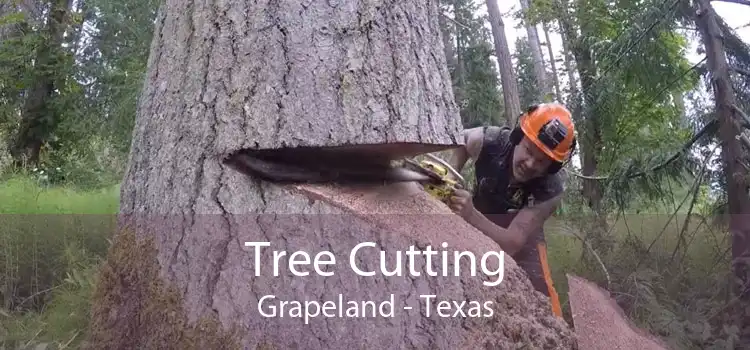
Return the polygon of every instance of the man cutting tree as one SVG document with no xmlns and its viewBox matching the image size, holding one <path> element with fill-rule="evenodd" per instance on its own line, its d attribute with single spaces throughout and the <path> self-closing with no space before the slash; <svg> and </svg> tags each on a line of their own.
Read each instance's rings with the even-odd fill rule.
<svg viewBox="0 0 750 350">
<path fill-rule="evenodd" d="M 450 202 L 451 208 L 473 226 L 498 243 L 503 250 L 512 256 L 529 277 L 535 289 L 549 297 L 555 314 L 562 318 L 561 307 L 551 279 L 547 261 L 545 237 L 542 226 L 555 210 L 561 201 L 564 188 L 559 172 L 575 148 L 576 142 L 571 114 L 564 106 L 555 103 L 532 106 L 519 119 L 518 127 L 513 128 L 490 126 L 464 130 L 465 145 L 453 153 L 450 163 L 459 173 L 470 157 L 475 163 L 476 188 L 473 195 L 465 190 L 456 190 Z M 529 206 L 531 196 L 535 203 Z"/>
</svg>

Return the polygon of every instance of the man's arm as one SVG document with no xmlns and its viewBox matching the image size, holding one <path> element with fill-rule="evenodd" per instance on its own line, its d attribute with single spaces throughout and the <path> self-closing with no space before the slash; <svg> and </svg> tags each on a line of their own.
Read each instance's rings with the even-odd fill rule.
<svg viewBox="0 0 750 350">
<path fill-rule="evenodd" d="M 454 150 L 448 162 L 456 171 L 461 172 L 466 163 L 470 158 L 476 160 L 480 153 L 483 143 L 484 133 L 482 127 L 475 127 L 477 128 L 465 129 L 462 133 L 464 140 L 464 145 Z"/>
<path fill-rule="evenodd" d="M 498 243 L 505 253 L 512 255 L 519 251 L 525 244 L 529 237 L 542 228 L 545 222 L 557 208 L 562 199 L 561 194 L 540 203 L 537 203 L 534 207 L 521 209 L 517 214 L 507 229 L 501 227 L 496 225 L 489 220 L 475 208 L 466 219 L 470 224 Z"/>
</svg>

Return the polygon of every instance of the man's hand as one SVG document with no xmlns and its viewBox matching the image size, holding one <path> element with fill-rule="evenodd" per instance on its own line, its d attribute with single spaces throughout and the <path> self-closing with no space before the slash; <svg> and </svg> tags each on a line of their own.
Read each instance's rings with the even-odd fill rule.
<svg viewBox="0 0 750 350">
<path fill-rule="evenodd" d="M 463 189 L 456 189 L 452 195 L 449 200 L 449 206 L 454 212 L 460 216 L 465 219 L 469 217 L 473 212 L 474 210 L 471 193 Z"/>
</svg>

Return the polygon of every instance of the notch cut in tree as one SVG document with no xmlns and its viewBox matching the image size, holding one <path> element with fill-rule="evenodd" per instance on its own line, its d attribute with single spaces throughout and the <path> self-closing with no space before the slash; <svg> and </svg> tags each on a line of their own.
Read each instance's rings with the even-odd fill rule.
<svg viewBox="0 0 750 350">
<path fill-rule="evenodd" d="M 215 3 L 168 0 L 160 9 L 133 136 L 130 161 L 121 189 L 121 228 L 105 263 L 92 311 L 91 348 L 226 348 L 228 341 L 240 349 L 266 345 L 277 348 L 472 348 L 495 345 L 505 348 L 526 344 L 534 348 L 574 348 L 573 337 L 563 321 L 554 317 L 548 301 L 538 293 L 512 259 L 485 262 L 488 268 L 504 266 L 503 284 L 488 288 L 481 275 L 473 277 L 469 263 L 446 267 L 448 271 L 460 270 L 460 277 L 426 276 L 427 269 L 443 271 L 436 263 L 417 263 L 418 276 L 362 277 L 349 268 L 349 252 L 361 242 L 377 242 L 376 247 L 362 250 L 357 265 L 368 270 L 379 270 L 379 249 L 390 255 L 414 245 L 418 249 L 447 242 L 449 250 L 473 252 L 477 257 L 500 248 L 411 182 L 371 187 L 284 185 L 242 175 L 222 162 L 229 155 L 250 150 L 290 155 L 290 150 L 348 149 L 363 157 L 376 154 L 386 160 L 458 146 L 461 123 L 453 98 L 439 28 L 437 2 L 412 0 L 315 2 L 284 1 L 264 2 L 219 1 Z M 263 317 L 258 308 L 263 295 L 275 295 L 274 301 L 337 301 L 339 293 L 345 300 L 381 302 L 395 296 L 395 317 L 314 317 L 307 324 L 303 318 L 285 316 Z M 335 253 L 334 275 L 325 277 L 304 266 L 309 276 L 294 276 L 286 268 L 274 277 L 272 250 L 316 252 L 326 250 Z M 440 318 L 433 304 L 429 318 L 419 296 L 433 294 L 443 300 L 493 302 L 494 318 Z M 257 261 L 244 242 L 271 242 Z"/>
</svg>

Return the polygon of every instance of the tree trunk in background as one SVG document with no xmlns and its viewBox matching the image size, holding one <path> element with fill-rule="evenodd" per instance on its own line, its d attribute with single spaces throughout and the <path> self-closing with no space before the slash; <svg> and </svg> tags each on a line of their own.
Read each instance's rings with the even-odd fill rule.
<svg viewBox="0 0 750 350">
<path fill-rule="evenodd" d="M 101 271 L 93 303 L 89 347 L 97 349 L 274 348 L 339 349 L 511 347 L 520 342 L 535 348 L 574 348 L 574 338 L 564 321 L 553 316 L 548 300 L 534 291 L 528 279 L 511 258 L 505 257 L 503 282 L 495 287 L 482 286 L 486 278 L 473 276 L 462 261 L 460 278 L 427 276 L 427 264 L 417 257 L 415 267 L 420 277 L 359 277 L 349 265 L 349 252 L 360 242 L 378 242 L 360 251 L 359 268 L 380 270 L 378 249 L 387 250 L 389 269 L 394 263 L 393 251 L 428 245 L 483 254 L 500 248 L 413 183 L 371 188 L 274 184 L 241 174 L 223 165 L 221 158 L 237 150 L 251 148 L 268 150 L 301 146 L 369 145 L 368 152 L 387 152 L 392 158 L 456 146 L 462 128 L 453 97 L 441 41 L 437 1 L 403 0 L 340 3 L 334 8 L 326 2 L 303 3 L 291 0 L 272 3 L 168 1 L 158 16 L 144 88 L 137 115 L 129 165 L 121 188 L 121 227 Z M 421 295 L 436 294 L 439 300 L 493 301 L 496 319 L 437 317 L 434 305 L 428 318 Z M 274 276 L 272 250 L 303 251 L 312 255 L 324 250 L 335 253 L 335 265 L 322 268 L 335 274 L 322 278 L 309 266 L 291 266 L 311 274 L 304 277 L 293 276 L 283 256 L 278 276 Z M 283 317 L 262 317 L 258 309 L 261 298 L 273 294 L 277 309 L 280 301 L 318 301 L 335 317 L 316 316 L 307 321 L 293 316 L 287 303 Z M 346 300 L 383 302 L 394 296 L 393 317 L 342 317 L 328 305 L 338 303 L 339 295 Z M 269 242 L 257 265 L 254 250 L 243 242 Z M 490 269 L 502 261 L 489 259 Z"/>
<path fill-rule="evenodd" d="M 549 34 L 549 25 L 545 22 L 542 24 L 545 37 L 546 45 L 550 59 L 550 63 L 552 72 L 552 80 L 554 88 L 555 94 L 555 98 L 558 102 L 562 103 L 563 101 L 556 64 L 556 61 Z"/>
<path fill-rule="evenodd" d="M 575 90 L 570 102 L 577 125 L 579 149 L 583 175 L 588 177 L 596 175 L 598 164 L 598 160 L 602 151 L 601 138 L 601 130 L 597 116 L 591 113 L 591 109 L 595 104 L 595 98 L 594 85 L 597 68 L 593 60 L 591 46 L 584 40 L 585 32 L 579 38 L 573 25 L 572 16 L 567 12 L 564 2 L 559 2 L 559 22 L 562 30 L 563 42 L 567 42 L 571 53 L 575 60 L 575 64 L 581 81 L 581 88 Z M 603 201 L 603 188 L 600 181 L 592 178 L 584 178 L 582 186 L 582 194 L 594 215 L 590 223 L 593 227 L 586 230 L 591 234 L 589 238 L 593 248 L 600 254 L 607 254 L 614 248 L 614 242 L 609 233 L 610 232 Z M 588 251 L 584 251 L 584 256 L 588 255 Z"/>
<path fill-rule="evenodd" d="M 463 29 L 461 25 L 455 24 L 456 40 L 456 66 L 454 72 L 455 77 L 460 87 L 454 93 L 455 100 L 460 104 L 462 104 L 464 100 L 463 88 L 466 83 L 466 75 L 465 62 L 463 54 L 464 42 Z M 460 15 L 459 5 L 458 1 L 454 1 L 453 5 L 456 22 L 461 23 L 462 19 Z"/>
<path fill-rule="evenodd" d="M 498 62 L 504 99 L 505 115 L 507 123 L 511 126 L 515 124 L 515 119 L 521 114 L 520 99 L 516 77 L 514 73 L 509 49 L 504 29 L 504 23 L 502 19 L 497 0 L 486 0 L 488 13 L 493 35 L 495 50 Z"/>
<path fill-rule="evenodd" d="M 22 111 L 19 129 L 12 142 L 10 149 L 14 162 L 18 166 L 38 164 L 41 148 L 47 142 L 51 132 L 59 118 L 55 115 L 54 109 L 49 107 L 57 84 L 56 72 L 53 68 L 63 41 L 63 35 L 66 28 L 65 23 L 73 0 L 53 0 L 51 5 L 45 30 L 45 40 L 37 49 L 34 78 L 27 92 Z"/>
<path fill-rule="evenodd" d="M 538 97 L 540 102 L 549 100 L 552 94 L 550 83 L 548 79 L 543 56 L 542 54 L 541 45 L 538 33 L 537 26 L 527 23 L 525 27 L 529 44 L 531 51 L 534 64 L 534 70 L 537 81 L 541 86 L 540 90 L 542 95 Z M 520 0 L 521 7 L 524 14 L 529 10 L 529 0 Z"/>
<path fill-rule="evenodd" d="M 750 344 L 750 197 L 748 193 L 749 184 L 745 181 L 747 173 L 742 164 L 743 158 L 748 158 L 740 142 L 736 137 L 741 134 L 740 117 L 735 109 L 736 101 L 731 83 L 729 69 L 716 13 L 708 0 L 699 0 L 696 15 L 696 23 L 702 38 L 706 53 L 708 69 L 710 73 L 716 106 L 716 115 L 719 122 L 718 135 L 722 145 L 722 157 L 728 198 L 729 231 L 732 236 L 732 267 L 734 274 L 734 293 L 737 299 L 736 304 L 728 309 L 733 315 L 740 332 L 739 344 Z"/>
<path fill-rule="evenodd" d="M 690 125 L 690 121 L 687 115 L 686 109 L 684 101 L 684 94 L 681 92 L 676 92 L 671 94 L 674 101 L 675 108 L 679 111 L 680 119 L 683 127 L 687 127 Z"/>
<path fill-rule="evenodd" d="M 567 103 L 571 104 L 575 95 L 577 94 L 578 89 L 578 85 L 575 73 L 576 69 L 573 61 L 572 54 L 570 47 L 569 40 L 564 33 L 564 31 L 561 31 L 561 40 L 563 48 L 563 53 L 565 69 L 568 76 L 570 93 Z"/>
<path fill-rule="evenodd" d="M 449 70 L 450 71 L 456 68 L 456 62 L 454 50 L 454 45 L 450 31 L 448 25 L 447 20 L 441 12 L 438 17 L 441 30 L 442 40 L 443 38 L 444 53 L 446 58 L 446 62 Z"/>
</svg>

